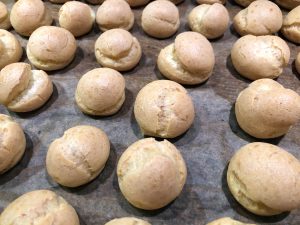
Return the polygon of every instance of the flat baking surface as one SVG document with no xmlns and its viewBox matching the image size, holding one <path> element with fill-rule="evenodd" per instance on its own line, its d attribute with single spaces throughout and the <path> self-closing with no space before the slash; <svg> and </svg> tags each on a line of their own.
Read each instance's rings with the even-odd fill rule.
<svg viewBox="0 0 300 225">
<path fill-rule="evenodd" d="M 131 206 L 124 198 L 119 190 L 116 173 L 116 166 L 121 153 L 131 144 L 139 139 L 143 138 L 133 115 L 133 104 L 138 91 L 146 84 L 157 79 L 163 79 L 156 66 L 156 59 L 160 49 L 172 42 L 175 37 L 165 40 L 158 40 L 148 37 L 142 30 L 140 24 L 141 13 L 143 8 L 134 9 L 136 21 L 132 32 L 140 41 L 143 51 L 143 55 L 139 64 L 134 70 L 124 73 L 126 81 L 126 100 L 121 110 L 114 116 L 102 118 L 90 117 L 81 113 L 74 102 L 74 93 L 78 81 L 83 74 L 92 69 L 99 67 L 94 56 L 94 44 L 101 31 L 95 26 L 92 32 L 78 39 L 78 48 L 75 60 L 64 70 L 49 73 L 55 86 L 53 95 L 46 105 L 33 113 L 13 113 L 0 106 L 0 113 L 9 114 L 23 126 L 27 139 L 27 147 L 25 155 L 20 163 L 14 168 L 0 177 L 0 211 L 18 196 L 26 192 L 38 189 L 50 189 L 62 196 L 76 208 L 81 220 L 81 225 L 101 225 L 113 218 L 127 216 L 143 217 L 154 225 L 185 225 L 202 224 L 223 216 L 230 216 L 245 222 L 254 222 L 260 224 L 284 224 L 295 225 L 300 223 L 300 210 L 274 217 L 267 218 L 257 217 L 243 209 L 233 198 L 228 190 L 226 180 L 226 167 L 231 157 L 237 149 L 246 144 L 257 140 L 244 133 L 237 125 L 235 118 L 233 105 L 239 92 L 245 88 L 250 82 L 244 79 L 234 71 L 229 55 L 232 45 L 238 37 L 232 29 L 228 30 L 223 37 L 212 42 L 216 57 L 216 65 L 212 77 L 205 83 L 201 85 L 187 88 L 194 101 L 197 115 L 193 125 L 188 132 L 171 141 L 178 147 L 186 161 L 188 169 L 188 175 L 187 182 L 180 197 L 168 206 L 158 211 L 150 212 L 139 210 Z M 51 181 L 45 170 L 45 158 L 49 144 L 55 139 L 61 136 L 65 130 L 71 127 L 83 124 L 89 124 L 103 129 L 109 136 L 111 143 L 111 152 L 109 160 L 103 172 L 92 182 L 82 187 L 73 189 L 64 188 Z M 270 141 L 284 148 L 300 159 L 300 123 L 292 128 L 286 136 Z M 300 93 L 300 76 L 292 69 L 298 48 L 289 42 L 291 50 L 291 58 L 289 66 L 278 80 L 282 84 Z M 188 30 L 186 19 L 188 14 L 196 4 L 188 0 L 179 5 L 181 20 L 180 32 Z M 230 10 L 231 19 L 241 8 L 228 2 L 225 6 Z M 52 10 L 57 22 L 57 14 L 59 6 L 46 2 Z M 28 39 L 16 35 L 25 49 Z M 12 0 L 7 0 L 7 4 L 12 5 Z M 23 60 L 28 61 L 24 53 Z"/>
</svg>

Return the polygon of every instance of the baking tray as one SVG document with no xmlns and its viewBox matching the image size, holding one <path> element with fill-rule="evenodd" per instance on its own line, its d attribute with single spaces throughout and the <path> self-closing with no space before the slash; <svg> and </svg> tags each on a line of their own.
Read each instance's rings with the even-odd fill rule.
<svg viewBox="0 0 300 225">
<path fill-rule="evenodd" d="M 247 222 L 262 224 L 286 224 L 293 225 L 300 224 L 300 209 L 274 217 L 265 218 L 254 215 L 248 212 L 237 203 L 229 192 L 226 181 L 226 169 L 228 162 L 236 150 L 248 143 L 258 140 L 247 135 L 238 127 L 234 113 L 234 103 L 238 93 L 246 87 L 251 82 L 239 76 L 233 68 L 229 55 L 233 44 L 238 38 L 231 26 L 223 37 L 212 41 L 216 57 L 216 63 L 213 74 L 209 80 L 202 85 L 186 87 L 195 104 L 196 116 L 193 126 L 184 135 L 171 140 L 181 152 L 187 163 L 188 173 L 187 181 L 182 193 L 174 202 L 162 209 L 150 212 L 137 209 L 130 205 L 124 198 L 119 190 L 116 173 L 116 166 L 121 153 L 131 144 L 143 137 L 134 118 L 133 111 L 134 100 L 139 90 L 148 83 L 154 80 L 163 79 L 156 66 L 156 60 L 160 49 L 174 41 L 174 37 L 163 40 L 157 40 L 146 35 L 141 28 L 140 19 L 143 7 L 134 10 L 136 20 L 132 32 L 140 41 L 143 51 L 142 58 L 138 66 L 129 72 L 123 73 L 126 80 L 126 99 L 124 105 L 118 113 L 109 117 L 90 117 L 80 112 L 75 103 L 74 94 L 77 83 L 81 76 L 89 70 L 99 67 L 94 55 L 94 44 L 100 33 L 99 29 L 95 26 L 92 32 L 77 40 L 78 46 L 77 54 L 73 62 L 66 69 L 48 73 L 54 83 L 54 92 L 50 100 L 40 109 L 30 113 L 13 113 L 0 106 L 0 112 L 11 116 L 22 125 L 26 134 L 27 144 L 26 152 L 20 163 L 6 174 L 0 176 L 0 212 L 12 201 L 23 193 L 38 189 L 49 189 L 64 197 L 68 202 L 74 206 L 80 217 L 81 225 L 101 225 L 113 218 L 127 216 L 134 216 L 146 219 L 154 225 L 181 225 L 186 224 L 193 225 L 204 224 L 219 217 L 228 216 Z M 49 144 L 55 139 L 61 136 L 66 129 L 75 126 L 84 124 L 92 125 L 103 129 L 108 135 L 111 142 L 111 153 L 107 164 L 103 172 L 93 182 L 78 188 L 65 188 L 58 185 L 50 179 L 45 170 L 45 158 Z M 300 159 L 300 141 L 299 137 L 300 129 L 300 122 L 281 138 L 268 141 L 284 148 Z M 291 50 L 291 58 L 289 66 L 284 70 L 283 75 L 278 78 L 278 82 L 300 93 L 300 77 L 294 70 L 294 59 L 299 48 L 289 42 Z M 186 18 L 191 9 L 196 6 L 195 2 L 187 0 L 178 6 L 181 17 L 181 25 L 178 33 L 188 30 Z M 231 18 L 242 8 L 229 1 L 226 5 L 230 13 Z M 60 5 L 54 5 L 46 1 L 52 12 L 57 24 L 57 13 Z M 25 49 L 28 39 L 18 35 L 12 30 Z M 13 0 L 3 1 L 11 7 Z M 28 62 L 25 52 L 22 61 Z M 95 12 L 98 6 L 93 6 Z"/>
</svg>

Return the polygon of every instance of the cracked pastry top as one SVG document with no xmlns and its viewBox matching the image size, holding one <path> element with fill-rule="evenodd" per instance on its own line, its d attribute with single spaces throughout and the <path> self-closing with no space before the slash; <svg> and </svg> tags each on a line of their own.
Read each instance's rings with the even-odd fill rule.
<svg viewBox="0 0 300 225">
<path fill-rule="evenodd" d="M 44 71 L 38 70 L 31 70 L 31 66 L 26 63 L 13 63 L 3 68 L 0 73 L 0 103 L 6 106 L 10 111 L 19 112 L 27 112 L 32 111 L 39 108 L 47 102 L 51 95 L 53 91 L 53 86 L 52 82 L 49 77 Z"/>
<path fill-rule="evenodd" d="M 98 63 L 104 67 L 108 67 L 120 71 L 125 71 L 129 70 L 133 68 L 137 65 L 141 58 L 142 52 L 140 44 L 137 39 L 133 36 L 127 30 L 116 28 L 118 29 L 113 29 L 106 31 L 100 35 L 95 44 L 95 55 Z"/>
<path fill-rule="evenodd" d="M 284 88 L 281 84 L 271 79 L 260 79 L 253 82 L 239 94 L 235 104 L 235 112 L 238 124 L 245 132 L 257 138 L 275 138 L 286 134 L 291 127 L 299 121 L 300 117 L 300 96 L 292 90 Z"/>
<path fill-rule="evenodd" d="M 300 5 L 289 12 L 285 17 L 283 21 L 283 25 L 281 29 L 281 31 L 286 38 L 291 41 L 295 43 L 300 44 Z"/>
<path fill-rule="evenodd" d="M 26 225 L 33 224 L 54 225 L 80 225 L 79 219 L 75 209 L 62 198 L 53 192 L 48 190 L 35 190 L 37 191 L 28 192 L 22 195 L 9 204 L 4 210 L 0 216 L 0 224 L 7 225 L 15 225 L 19 224 Z"/>
<path fill-rule="evenodd" d="M 0 69 L 1 69 L 7 65 L 17 62 L 21 59 L 23 52 L 22 47 L 20 43 L 16 37 L 11 33 L 3 29 L 0 29 Z"/>
<path fill-rule="evenodd" d="M 167 38 L 173 35 L 178 29 L 180 24 L 179 11 L 175 4 L 170 1 L 166 0 L 157 0 L 148 4 L 144 9 L 142 13 L 141 21 L 142 29 L 149 35 L 153 37 L 160 38 Z"/>
<path fill-rule="evenodd" d="M 110 151 L 110 144 L 107 136 L 101 129 L 91 126 L 76 126 L 65 131 L 63 136 L 53 141 L 50 145 L 47 153 L 46 164 L 47 171 L 54 181 L 66 187 L 77 187 L 85 184 L 96 178 L 102 171 L 108 159 Z"/>
<path fill-rule="evenodd" d="M 67 30 L 63 28 L 51 26 L 43 26 L 34 31 L 30 37 L 27 46 L 27 54 L 28 58 L 32 64 L 36 67 L 40 69 L 49 71 L 61 69 L 67 66 L 72 61 L 75 56 L 76 51 L 77 47 L 76 41 L 73 35 Z"/>
<path fill-rule="evenodd" d="M 290 57 L 290 50 L 287 44 L 284 40 L 277 36 L 265 35 L 267 36 L 259 36 L 247 35 L 242 37 L 235 42 L 231 51 L 231 58 L 233 65 L 239 74 L 251 80 L 255 80 L 263 78 L 275 78 L 282 74 L 284 68 L 288 66 L 288 64 Z"/>
<path fill-rule="evenodd" d="M 208 223 L 205 225 L 256 225 L 254 224 L 250 224 L 241 222 L 233 219 L 229 217 L 225 217 L 218 219 Z"/>
<path fill-rule="evenodd" d="M 99 116 L 107 116 L 111 115 L 115 113 L 120 109 L 123 104 L 125 100 L 125 80 L 123 76 L 118 71 L 108 68 L 98 68 L 88 72 L 82 76 L 78 83 L 75 95 L 76 102 L 81 111 L 87 114 Z"/>
<path fill-rule="evenodd" d="M 227 173 L 227 182 L 230 190 L 236 200 L 249 211 L 257 215 L 268 216 L 280 214 L 284 212 L 290 211 L 300 207 L 300 162 L 292 155 L 286 151 L 274 145 L 260 142 L 255 142 L 246 145 L 237 151 L 230 161 Z"/>
<path fill-rule="evenodd" d="M 192 30 L 193 31 L 197 32 L 205 36 L 206 38 L 211 39 L 217 38 L 223 35 L 226 31 L 229 25 L 229 20 L 230 20 L 228 11 L 227 10 L 222 4 L 218 3 L 215 3 L 211 5 L 209 4 L 203 4 L 194 8 L 193 9 L 189 14 L 188 17 L 188 21 L 189 25 Z"/>
<path fill-rule="evenodd" d="M 155 140 L 154 138 L 145 138 L 134 143 L 125 150 L 119 160 L 117 168 L 117 173 L 120 190 L 126 199 L 135 207 L 147 210 L 154 210 L 164 207 L 180 195 L 186 180 L 187 172 L 185 162 L 180 153 L 175 146 L 166 140 L 160 142 Z"/>
<path fill-rule="evenodd" d="M 10 117 L 6 115 L 2 114 L 0 114 L 0 174 L 2 174 L 13 167 L 19 162 L 23 155 L 25 151 L 26 145 L 26 141 L 25 136 L 23 130 L 20 125 L 16 122 Z M 0 224 L 4 224 L 2 223 L 0 222 Z"/>
<path fill-rule="evenodd" d="M 71 1 L 66 3 L 60 8 L 59 13 L 59 25 L 63 28 L 67 29 L 69 31 L 76 37 L 81 36 L 87 33 L 92 29 L 95 19 L 95 14 L 93 10 L 92 10 L 90 6 L 84 3 L 76 1 Z"/>
<path fill-rule="evenodd" d="M 146 135 L 165 138 L 173 138 L 182 134 L 188 130 L 194 121 L 195 113 L 192 99 L 184 88 L 179 84 L 175 82 L 166 80 L 157 80 L 148 84 L 139 91 L 134 106 L 134 114 L 137 121 L 143 134 Z"/>
<path fill-rule="evenodd" d="M 98 25 L 100 30 L 105 31 L 116 28 L 121 28 L 126 30 L 130 30 L 132 27 L 134 23 L 134 15 L 128 3 L 124 0 L 107 0 L 98 8 L 96 16 L 96 21 Z"/>
<path fill-rule="evenodd" d="M 286 9 L 293 10 L 291 9 L 295 8 L 300 5 L 300 1 L 298 0 L 275 0 L 275 3 L 282 7 Z"/>
<path fill-rule="evenodd" d="M 202 35 L 196 32 L 183 32 L 176 37 L 175 42 L 167 46 L 160 51 L 157 61 L 158 69 L 163 75 L 171 80 L 175 81 L 182 84 L 193 85 L 202 83 L 208 79 L 212 74 L 215 63 L 215 57 L 213 48 L 209 41 Z"/>
<path fill-rule="evenodd" d="M 274 3 L 268 0 L 258 0 L 253 2 L 246 8 L 242 10 L 235 16 L 233 20 L 233 24 L 235 29 L 241 36 L 245 35 L 250 34 L 257 36 L 262 35 L 270 35 L 275 33 L 279 31 L 282 25 L 283 20 L 283 16 L 281 11 L 279 7 Z"/>
<path fill-rule="evenodd" d="M 151 224 L 147 222 L 147 221 L 132 217 L 122 217 L 124 218 L 120 218 L 114 219 L 104 224 L 107 225 L 151 225 Z"/>
<path fill-rule="evenodd" d="M 10 16 L 11 23 L 14 29 L 20 34 L 24 36 L 30 36 L 34 30 L 35 30 L 39 27 L 44 26 L 48 26 L 52 24 L 53 19 L 50 11 L 41 0 L 19 0 L 13 5 Z"/>
<path fill-rule="evenodd" d="M 6 6 L 3 2 L 0 2 L 0 29 L 4 29 L 6 30 L 10 28 L 11 27 L 10 18 L 10 14 Z"/>
</svg>

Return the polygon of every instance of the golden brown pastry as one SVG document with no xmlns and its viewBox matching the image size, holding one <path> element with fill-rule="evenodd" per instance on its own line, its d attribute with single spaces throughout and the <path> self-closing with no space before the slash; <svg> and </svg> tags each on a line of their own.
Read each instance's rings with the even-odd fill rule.
<svg viewBox="0 0 300 225">
<path fill-rule="evenodd" d="M 288 9 L 292 10 L 291 9 L 295 8 L 300 5 L 300 1 L 298 0 L 275 0 L 276 3 L 280 6 L 284 8 Z"/>
<path fill-rule="evenodd" d="M 21 59 L 23 51 L 20 43 L 16 37 L 11 33 L 3 29 L 0 29 L 0 69 L 1 69 L 7 65 L 17 62 Z"/>
<path fill-rule="evenodd" d="M 157 0 L 148 4 L 144 9 L 142 13 L 141 24 L 144 31 L 149 35 L 153 37 L 160 38 L 167 38 L 173 35 L 178 29 L 180 24 L 179 11 L 175 5 L 171 2 L 167 0 Z"/>
<path fill-rule="evenodd" d="M 229 20 L 230 20 L 228 11 L 227 10 L 222 4 L 218 3 L 215 3 L 211 5 L 209 4 L 200 4 L 202 5 L 196 7 L 189 13 L 188 20 L 189 25 L 192 31 L 198 32 L 199 33 L 205 36 L 206 38 L 211 39 L 217 38 L 223 35 L 226 31 L 229 25 Z"/>
<path fill-rule="evenodd" d="M 26 141 L 24 133 L 20 125 L 16 122 L 10 117 L 6 115 L 2 114 L 0 114 L 0 132 L 1 136 L 0 143 L 0 174 L 2 174 L 13 167 L 19 162 L 23 155 L 25 151 L 26 145 Z M 1 221 L 1 216 L 0 219 L 0 224 L 2 224 Z"/>
<path fill-rule="evenodd" d="M 158 68 L 161 73 L 166 77 L 172 80 L 182 84 L 188 84 L 190 85 L 202 83 L 208 79 L 211 75 L 214 67 L 215 61 L 214 51 L 209 41 L 202 35 L 196 32 L 183 32 L 176 37 L 175 42 L 162 49 L 159 54 L 157 61 Z"/>
<path fill-rule="evenodd" d="M 101 34 L 97 40 L 95 44 L 95 53 L 98 63 L 104 67 L 108 67 L 120 71 L 125 71 L 129 70 L 133 68 L 137 65 L 140 60 L 142 53 L 141 47 L 139 41 L 127 31 L 122 29 L 111 29 Z"/>
<path fill-rule="evenodd" d="M 290 50 L 288 46 L 284 40 L 277 36 L 265 35 L 267 36 L 259 36 L 247 35 L 242 37 L 235 42 L 231 51 L 231 59 L 234 66 L 237 71 L 243 76 L 251 80 L 254 80 L 264 78 L 275 78 L 282 74 L 283 70 L 288 64 L 290 56 Z"/>
<path fill-rule="evenodd" d="M 146 221 L 132 217 L 122 217 L 124 218 L 120 218 L 114 219 L 106 223 L 105 225 L 152 225 Z"/>
<path fill-rule="evenodd" d="M 26 193 L 21 196 L 8 205 L 2 213 L 0 217 L 0 225 L 16 224 L 29 225 L 34 224 L 41 225 L 53 225 L 51 224 L 60 225 L 80 225 L 79 219 L 75 210 L 71 205 L 67 203 L 64 199 L 53 192 L 48 190 L 38 190 Z"/>
<path fill-rule="evenodd" d="M 281 31 L 286 38 L 291 41 L 299 44 L 300 42 L 300 5 L 292 10 L 286 15 L 284 19 L 283 24 Z"/>
<path fill-rule="evenodd" d="M 117 71 L 112 69 L 106 68 L 98 68 L 90 71 L 83 75 L 78 83 L 75 95 L 76 102 L 79 107 L 84 113 L 92 115 L 101 116 L 106 116 L 111 115 L 115 113 L 120 109 L 123 104 L 125 100 L 125 80 L 122 75 Z"/>
<path fill-rule="evenodd" d="M 31 66 L 26 63 L 13 63 L 3 68 L 0 73 L 0 103 L 6 106 L 10 110 L 16 112 L 27 112 L 32 111 L 39 108 L 47 102 L 51 95 L 53 91 L 53 86 L 52 82 L 48 76 L 44 71 L 38 70 L 31 70 Z"/>
<path fill-rule="evenodd" d="M 1 2 L 0 3 L 0 29 L 4 29 L 6 30 L 10 28 L 11 26 L 10 19 L 10 15 L 8 10 L 5 4 Z"/>
<path fill-rule="evenodd" d="M 300 96 L 292 90 L 285 88 L 276 81 L 269 79 L 260 79 L 253 82 L 245 89 L 240 93 L 236 101 L 235 108 L 236 117 L 239 125 L 245 132 L 257 138 L 273 138 L 281 136 L 287 133 L 291 126 L 293 126 L 300 118 Z"/>
<path fill-rule="evenodd" d="M 194 121 L 195 114 L 193 102 L 185 89 L 179 84 L 175 82 L 166 80 L 157 80 L 148 84 L 140 90 L 136 98 L 134 109 L 134 114 L 137 121 L 143 134 L 146 135 L 165 138 L 173 138 L 182 134 L 188 130 Z"/>
<path fill-rule="evenodd" d="M 33 65 L 38 68 L 49 71 L 61 69 L 67 66 L 72 61 L 75 56 L 76 51 L 77 47 L 76 41 L 73 35 L 67 30 L 63 28 L 51 26 L 43 26 L 34 31 L 30 37 L 27 46 L 27 54 L 28 58 Z"/>
<path fill-rule="evenodd" d="M 53 141 L 49 147 L 47 154 L 46 163 L 47 171 L 52 178 L 58 183 L 64 186 L 71 187 L 78 187 L 91 181 L 99 175 L 103 169 L 109 156 L 110 150 L 110 144 L 107 135 L 101 130 L 92 126 L 76 126 L 65 131 L 62 137 Z"/>
<path fill-rule="evenodd" d="M 13 5 L 10 16 L 10 20 L 13 27 L 18 33 L 24 36 L 29 36 L 31 35 L 33 31 L 42 26 L 46 26 L 51 25 L 53 20 L 50 11 L 41 0 L 19 0 Z"/>
<path fill-rule="evenodd" d="M 107 0 L 98 8 L 96 16 L 96 21 L 100 29 L 100 30 L 105 31 L 116 28 L 121 28 L 126 30 L 130 30 L 132 27 L 134 23 L 134 15 L 128 3 L 124 0 Z"/>
<path fill-rule="evenodd" d="M 86 4 L 81 2 L 75 1 L 71 1 L 66 3 L 60 8 L 59 13 L 59 22 L 60 26 L 71 32 L 75 37 L 81 36 L 87 33 L 92 29 L 95 19 L 95 14 L 93 10 Z"/>
<path fill-rule="evenodd" d="M 213 221 L 205 225 L 256 225 L 254 224 L 249 224 L 243 223 L 241 222 L 228 217 L 223 217 L 225 218 L 221 218 Z"/>
<path fill-rule="evenodd" d="M 152 138 L 146 138 L 136 142 L 127 148 L 119 160 L 117 170 L 118 180 L 121 191 L 126 199 L 135 207 L 147 210 L 153 210 L 161 208 L 165 206 L 178 197 L 182 190 L 186 180 L 187 172 L 185 163 L 180 153 L 175 146 L 166 140 L 159 142 Z"/>
<path fill-rule="evenodd" d="M 229 188 L 235 199 L 248 210 L 256 215 L 269 216 L 278 214 L 295 209 L 300 207 L 300 162 L 292 155 L 286 151 L 274 145 L 260 142 L 255 142 L 246 145 L 237 151 L 230 161 L 227 173 L 227 180 Z"/>
<path fill-rule="evenodd" d="M 249 34 L 256 35 L 254 36 L 273 34 L 279 31 L 282 25 L 283 16 L 281 11 L 279 7 L 274 3 L 268 0 L 257 0 L 252 2 L 248 7 L 242 10 L 235 16 L 233 20 L 233 24 L 235 29 L 241 36 Z"/>
</svg>

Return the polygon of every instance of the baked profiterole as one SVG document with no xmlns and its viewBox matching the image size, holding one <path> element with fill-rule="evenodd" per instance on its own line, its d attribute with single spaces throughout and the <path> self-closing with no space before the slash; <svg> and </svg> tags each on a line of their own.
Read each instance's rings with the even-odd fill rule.
<svg viewBox="0 0 300 225">
<path fill-rule="evenodd" d="M 241 35 L 251 34 L 256 36 L 263 35 L 273 34 L 279 31 L 282 25 L 282 19 L 283 15 L 279 7 L 274 3 L 270 1 L 266 0 L 258 0 L 253 2 L 246 8 L 242 10 L 234 17 L 233 22 L 234 27 L 237 32 Z"/>
<path fill-rule="evenodd" d="M 0 174 L 2 174 L 13 167 L 19 162 L 25 151 L 26 145 L 26 141 L 24 133 L 20 125 L 16 122 L 10 117 L 3 114 L 0 114 L 0 168 Z M 2 224 L 1 221 L 0 224 Z"/>
<path fill-rule="evenodd" d="M 254 80 L 264 78 L 275 78 L 282 74 L 283 70 L 288 64 L 290 56 L 290 50 L 288 46 L 284 40 L 277 36 L 265 35 L 267 36 L 259 36 L 247 35 L 242 37 L 235 42 L 231 51 L 231 59 L 233 64 L 235 68 L 239 73 L 241 75 L 251 80 Z"/>
<path fill-rule="evenodd" d="M 225 218 L 221 218 L 213 221 L 205 225 L 255 225 L 253 224 L 249 224 L 243 223 L 241 222 L 228 217 L 223 217 Z"/>
<path fill-rule="evenodd" d="M 214 51 L 211 44 L 209 42 L 204 36 L 196 32 L 183 32 L 176 37 L 175 42 L 162 49 L 159 54 L 157 62 L 158 68 L 163 75 L 168 78 L 179 83 L 192 85 L 201 83 L 207 80 L 211 75 L 214 67 L 215 61 Z"/>
<path fill-rule="evenodd" d="M 95 127 L 89 126 L 77 126 L 67 130 L 62 137 L 53 141 L 49 147 L 46 160 L 46 165 L 49 175 L 58 183 L 64 186 L 71 187 L 76 187 L 88 183 L 98 176 L 103 169 L 109 156 L 110 148 L 109 140 L 106 134 L 101 130 Z"/>
<path fill-rule="evenodd" d="M 246 145 L 237 151 L 230 161 L 227 173 L 227 180 L 230 191 L 236 200 L 249 211 L 255 214 L 265 216 L 269 216 L 278 214 L 295 209 L 300 207 L 300 162 L 292 155 L 286 151 L 274 145 L 260 142 L 255 142 Z"/>
<path fill-rule="evenodd" d="M 101 116 L 106 116 L 111 115 L 115 113 L 120 109 L 124 102 L 125 98 L 125 80 L 121 74 L 117 71 L 112 69 L 106 68 L 98 68 L 90 71 L 83 75 L 78 84 L 75 95 L 76 102 L 78 106 L 84 113 L 92 115 Z"/>
<path fill-rule="evenodd" d="M 225 4 L 226 2 L 226 0 L 197 0 L 195 1 L 199 4 L 211 4 L 211 5 L 215 3 Z"/>
<path fill-rule="evenodd" d="M 248 88 L 244 89 L 239 95 L 236 101 L 235 110 L 237 121 L 241 128 L 247 133 L 257 138 L 273 138 L 281 136 L 287 133 L 291 126 L 293 126 L 300 118 L 300 96 L 292 90 L 285 88 L 276 81 L 269 79 L 260 79 L 251 83 Z"/>
<path fill-rule="evenodd" d="M 134 114 L 137 121 L 143 134 L 146 135 L 165 138 L 173 138 L 182 134 L 188 130 L 194 121 L 195 114 L 193 102 L 185 89 L 179 84 L 175 82 L 166 80 L 157 80 L 148 84 L 140 90 L 136 98 L 134 109 Z"/>
<path fill-rule="evenodd" d="M 144 9 L 142 13 L 141 24 L 144 31 L 149 35 L 158 38 L 166 38 L 172 36 L 178 29 L 180 24 L 179 11 L 177 7 L 171 2 L 167 0 L 157 0 L 148 4 Z"/>
<path fill-rule="evenodd" d="M 34 31 L 30 37 L 27 46 L 27 55 L 31 63 L 37 68 L 49 71 L 61 69 L 67 66 L 73 59 L 75 55 L 77 47 L 76 41 L 73 35 L 67 30 L 63 28 L 51 26 L 43 26 Z"/>
<path fill-rule="evenodd" d="M 13 5 L 10 16 L 11 23 L 14 29 L 20 34 L 24 36 L 29 36 L 31 35 L 33 31 L 42 26 L 44 26 L 51 25 L 53 20 L 50 11 L 41 0 L 19 0 Z"/>
<path fill-rule="evenodd" d="M 142 52 L 140 44 L 137 39 L 133 36 L 127 31 L 122 29 L 111 29 L 101 34 L 97 40 L 95 44 L 95 53 L 98 63 L 104 67 L 108 67 L 120 71 L 126 71 L 131 69 L 137 65 L 141 58 Z"/>
<path fill-rule="evenodd" d="M 178 197 L 182 190 L 186 180 L 187 172 L 185 163 L 180 153 L 175 146 L 166 140 L 159 142 L 152 138 L 147 138 L 138 141 L 128 147 L 122 155 L 118 163 L 117 170 L 118 180 L 120 189 L 126 199 L 135 207 L 147 210 L 153 210 L 161 208 L 165 206 Z"/>
<path fill-rule="evenodd" d="M 229 25 L 229 20 L 230 20 L 228 11 L 227 10 L 222 4 L 218 3 L 214 3 L 213 5 L 207 4 L 203 4 L 194 8 L 189 14 L 188 18 L 188 22 L 191 29 L 196 32 L 200 33 L 209 39 L 213 39 L 219 37 L 223 35 L 227 29 Z"/>
<path fill-rule="evenodd" d="M 121 28 L 126 30 L 130 30 L 132 27 L 134 23 L 134 15 L 128 3 L 124 0 L 107 0 L 98 8 L 96 16 L 96 21 L 100 29 L 100 30 L 105 31 L 111 29 L 117 28 Z"/>
<path fill-rule="evenodd" d="M 300 6 L 297 7 L 290 11 L 284 19 L 282 28 L 281 30 L 284 36 L 289 40 L 299 44 L 300 42 Z"/>
<path fill-rule="evenodd" d="M 13 63 L 17 62 L 21 59 L 23 51 L 19 41 L 17 39 L 13 34 L 3 29 L 0 29 L 0 69 L 1 69 L 7 65 Z"/>
<path fill-rule="evenodd" d="M 13 63 L 3 68 L 0 73 L 0 103 L 6 106 L 10 110 L 16 112 L 29 112 L 41 107 L 50 97 L 53 91 L 53 86 L 52 82 L 48 76 L 44 71 L 38 70 L 31 70 L 31 66 L 26 63 Z"/>
<path fill-rule="evenodd" d="M 86 4 L 81 2 L 75 1 L 71 1 L 66 3 L 60 8 L 59 13 L 59 22 L 60 26 L 66 29 L 72 33 L 75 37 L 81 36 L 87 33 L 92 29 L 94 22 L 95 18 L 95 14 L 93 10 Z"/>
<path fill-rule="evenodd" d="M 287 9 L 292 9 L 300 5 L 300 1 L 298 0 L 275 0 L 276 3 L 282 7 L 286 8 Z"/>
<path fill-rule="evenodd" d="M 5 30 L 9 29 L 11 25 L 10 21 L 10 17 L 9 12 L 5 4 L 1 2 L 0 3 L 0 29 L 5 29 Z"/>
<path fill-rule="evenodd" d="M 53 192 L 48 190 L 36 190 L 22 195 L 7 206 L 2 213 L 0 217 L 0 225 L 16 224 L 29 225 L 33 224 L 40 225 L 53 225 L 51 224 L 60 225 L 80 225 L 79 219 L 75 210 L 71 205 L 67 203 L 64 199 Z"/>
<path fill-rule="evenodd" d="M 146 221 L 132 217 L 122 217 L 124 218 L 120 218 L 114 219 L 106 223 L 105 225 L 152 225 Z"/>
</svg>

